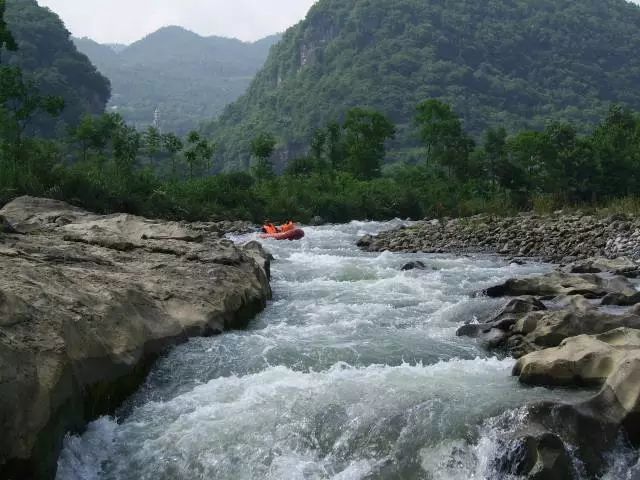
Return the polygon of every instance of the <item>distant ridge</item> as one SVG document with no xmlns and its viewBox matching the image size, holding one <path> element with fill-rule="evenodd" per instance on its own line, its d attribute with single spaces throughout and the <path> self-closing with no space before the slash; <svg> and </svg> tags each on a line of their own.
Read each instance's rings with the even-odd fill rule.
<svg viewBox="0 0 640 480">
<path fill-rule="evenodd" d="M 108 108 L 120 112 L 128 122 L 143 128 L 153 123 L 155 110 L 159 108 L 161 129 L 182 134 L 198 127 L 201 123 L 219 115 L 225 106 L 245 92 L 255 74 L 263 64 L 272 45 L 279 41 L 281 35 L 274 35 L 253 43 L 215 36 L 204 37 L 179 26 L 166 26 L 129 45 L 111 44 L 101 44 L 87 38 L 75 38 L 74 42 L 79 50 L 90 58 L 100 71 L 111 80 L 113 94 Z"/>
</svg>

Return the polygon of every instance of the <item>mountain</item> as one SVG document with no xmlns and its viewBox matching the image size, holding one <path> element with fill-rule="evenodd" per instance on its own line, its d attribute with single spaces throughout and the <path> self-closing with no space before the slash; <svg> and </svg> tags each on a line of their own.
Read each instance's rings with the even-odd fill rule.
<svg viewBox="0 0 640 480">
<path fill-rule="evenodd" d="M 256 73 L 264 63 L 271 47 L 281 36 L 275 35 L 253 43 L 245 43 L 238 40 L 218 37 L 203 37 L 180 27 L 165 27 L 128 46 L 101 45 L 89 39 L 75 39 L 78 49 L 87 55 L 112 82 L 113 96 L 109 106 L 123 115 L 126 120 L 143 128 L 153 122 L 155 109 L 159 108 L 162 130 L 184 133 L 197 127 L 202 122 L 220 114 L 225 106 L 236 99 L 245 92 Z"/>
<path fill-rule="evenodd" d="M 61 133 L 68 126 L 77 124 L 86 113 L 102 114 L 110 95 L 110 85 L 108 80 L 99 73 L 86 56 L 78 52 L 60 18 L 50 10 L 39 6 L 35 0 L 12 0 L 6 3 L 6 20 L 9 28 L 18 43 L 18 51 L 3 53 L 3 57 L 11 64 L 20 66 L 27 77 L 34 80 L 42 93 L 62 96 L 65 101 L 65 109 L 59 119 L 40 118 L 37 123 L 42 133 L 48 134 Z"/>
<path fill-rule="evenodd" d="M 416 139 L 413 118 L 417 102 L 434 97 L 450 104 L 463 119 L 466 129 L 477 136 L 491 126 L 505 126 L 509 131 L 542 127 L 551 120 L 569 120 L 588 127 L 603 117 L 612 101 L 640 109 L 640 7 L 622 0 L 378 0 L 319 0 L 302 22 L 287 31 L 244 96 L 230 106 L 210 129 L 220 146 L 219 155 L 227 169 L 245 164 L 252 131 L 270 131 L 280 139 L 282 156 L 287 158 L 304 152 L 312 131 L 330 120 L 341 119 L 350 106 L 366 106 L 381 110 L 400 127 L 391 153 L 406 158 Z"/>
</svg>

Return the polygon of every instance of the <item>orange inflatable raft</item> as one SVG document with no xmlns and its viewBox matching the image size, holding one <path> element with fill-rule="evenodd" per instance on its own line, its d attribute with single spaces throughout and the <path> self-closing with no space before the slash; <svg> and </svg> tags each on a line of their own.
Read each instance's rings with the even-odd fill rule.
<svg viewBox="0 0 640 480">
<path fill-rule="evenodd" d="M 264 239 L 287 240 L 293 241 L 294 240 L 299 240 L 305 237 L 305 231 L 299 228 L 296 228 L 291 230 L 283 232 L 273 233 L 269 233 L 261 234 L 260 238 Z"/>
<path fill-rule="evenodd" d="M 259 236 L 263 239 L 288 240 L 299 240 L 305 237 L 305 232 L 290 221 L 290 222 L 277 228 L 271 224 L 264 225 L 263 230 L 266 232 Z"/>
</svg>

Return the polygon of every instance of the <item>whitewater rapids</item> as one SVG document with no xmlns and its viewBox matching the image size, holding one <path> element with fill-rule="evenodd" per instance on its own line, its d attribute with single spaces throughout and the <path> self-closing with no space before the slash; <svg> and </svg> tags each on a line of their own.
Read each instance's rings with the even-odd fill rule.
<svg viewBox="0 0 640 480">
<path fill-rule="evenodd" d="M 511 277 L 544 273 L 551 268 L 542 264 L 514 265 L 496 257 L 361 253 L 355 246 L 357 237 L 399 224 L 354 222 L 347 225 L 311 228 L 301 242 L 265 242 L 276 258 L 273 267 L 274 300 L 246 331 L 227 333 L 218 337 L 194 339 L 175 349 L 159 361 L 140 390 L 119 410 L 117 418 L 105 417 L 93 422 L 82 436 L 68 436 L 58 463 L 58 480 L 232 480 L 255 479 L 317 480 L 440 479 L 445 480 L 498 478 L 492 463 L 499 433 L 518 421 L 522 406 L 536 400 L 572 400 L 584 397 L 584 393 L 523 387 L 509 374 L 515 361 L 490 356 L 471 339 L 455 337 L 458 326 L 501 307 L 503 301 L 471 296 L 475 292 Z M 420 259 L 428 269 L 402 272 L 403 263 Z"/>
</svg>

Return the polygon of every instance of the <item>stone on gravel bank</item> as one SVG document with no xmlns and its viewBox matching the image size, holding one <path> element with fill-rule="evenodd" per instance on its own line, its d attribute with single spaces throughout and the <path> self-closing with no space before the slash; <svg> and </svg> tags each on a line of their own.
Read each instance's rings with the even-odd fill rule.
<svg viewBox="0 0 640 480">
<path fill-rule="evenodd" d="M 258 243 L 239 248 L 221 237 L 227 228 L 236 228 L 240 225 L 204 223 L 195 224 L 155 221 L 129 215 L 96 215 L 58 201 L 22 197 L 5 206 L 0 213 L 18 234 L 0 233 L 0 422 L 0 479 L 51 478 L 65 432 L 81 430 L 88 420 L 112 410 L 139 385 L 152 361 L 167 348 L 192 336 L 216 334 L 226 329 L 243 327 L 250 318 L 264 307 L 271 294 L 269 283 L 269 257 Z"/>
<path fill-rule="evenodd" d="M 634 259 L 640 258 L 640 218 L 620 215 L 606 218 L 575 214 L 562 214 L 547 216 L 522 214 L 514 217 L 497 217 L 482 215 L 467 218 L 424 221 L 405 227 L 362 238 L 357 245 L 368 251 L 418 252 L 431 253 L 498 253 L 512 256 L 546 258 L 553 261 L 576 260 L 592 257 L 615 258 L 625 256 Z M 633 271 L 639 271 L 636 266 Z M 598 273 L 593 271 L 584 273 Z"/>
</svg>

